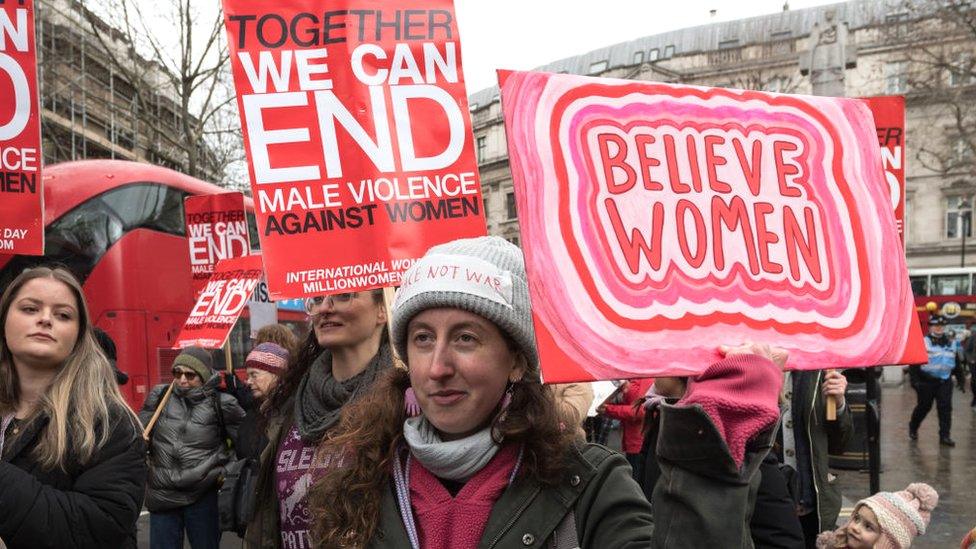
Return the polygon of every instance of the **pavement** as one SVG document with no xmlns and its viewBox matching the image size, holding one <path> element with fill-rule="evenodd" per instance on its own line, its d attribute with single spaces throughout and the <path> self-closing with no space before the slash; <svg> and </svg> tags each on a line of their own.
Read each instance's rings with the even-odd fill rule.
<svg viewBox="0 0 976 549">
<path fill-rule="evenodd" d="M 968 385 L 966 394 L 953 389 L 953 417 L 951 434 L 956 443 L 954 448 L 939 446 L 937 413 L 934 406 L 920 427 L 918 441 L 908 439 L 908 422 L 916 401 L 915 391 L 906 382 L 896 386 L 882 386 L 881 429 L 882 469 L 880 485 L 882 491 L 900 491 L 913 481 L 929 483 L 940 494 L 939 503 L 934 511 L 926 534 L 916 539 L 913 548 L 956 548 L 968 531 L 976 526 L 976 410 L 970 407 L 972 397 Z M 869 478 L 867 472 L 849 471 L 833 471 L 838 477 L 836 482 L 844 496 L 845 508 L 860 499 L 869 495 Z M 839 521 L 844 522 L 846 515 L 843 511 Z"/>
<path fill-rule="evenodd" d="M 976 525 L 976 411 L 969 406 L 972 395 L 953 390 L 953 419 L 952 436 L 958 445 L 954 448 L 945 448 L 938 445 L 938 424 L 935 406 L 919 428 L 919 441 L 910 441 L 907 432 L 908 420 L 916 402 L 915 392 L 906 383 L 896 386 L 883 386 L 882 391 L 882 462 L 881 489 L 887 491 L 903 490 L 909 483 L 920 481 L 932 485 L 940 495 L 940 501 L 932 516 L 928 531 L 913 544 L 913 549 L 940 548 L 955 548 L 966 533 Z M 845 509 L 839 519 L 843 523 L 854 502 L 869 495 L 869 480 L 867 472 L 832 470 L 837 477 L 836 482 L 844 497 Z M 138 522 L 139 547 L 148 549 L 149 515 L 145 513 Z M 231 533 L 225 533 L 220 544 L 221 549 L 239 549 L 242 545 L 241 539 Z M 618 429 L 610 432 L 609 446 L 620 449 L 620 434 Z"/>
</svg>

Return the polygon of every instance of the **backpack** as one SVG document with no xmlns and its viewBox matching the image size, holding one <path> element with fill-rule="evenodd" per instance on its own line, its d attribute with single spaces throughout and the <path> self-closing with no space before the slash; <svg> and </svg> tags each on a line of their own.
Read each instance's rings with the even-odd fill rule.
<svg viewBox="0 0 976 549">
<path fill-rule="evenodd" d="M 218 511 L 220 531 L 234 532 L 243 538 L 247 525 L 253 516 L 254 512 L 258 471 L 258 462 L 251 457 L 231 461 L 227 464 L 218 489 Z M 229 437 L 219 399 L 219 393 L 214 392 L 211 397 L 216 412 L 222 440 L 226 441 L 229 449 L 232 444 Z"/>
</svg>

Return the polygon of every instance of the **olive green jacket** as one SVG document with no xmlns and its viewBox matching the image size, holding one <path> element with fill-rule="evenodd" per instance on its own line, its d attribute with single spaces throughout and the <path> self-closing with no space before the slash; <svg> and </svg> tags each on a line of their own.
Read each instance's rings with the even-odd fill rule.
<svg viewBox="0 0 976 549">
<path fill-rule="evenodd" d="M 478 549 L 526 547 L 550 547 L 552 534 L 569 512 L 575 511 L 577 537 L 581 548 L 635 549 L 651 547 L 652 523 L 650 506 L 632 477 L 630 467 L 623 456 L 600 445 L 588 444 L 572 447 L 568 459 L 570 463 L 562 482 L 553 487 L 545 487 L 533 479 L 519 478 L 502 495 L 494 505 Z M 372 549 L 391 548 L 410 548 L 410 542 L 403 524 L 391 481 L 381 503 L 379 526 L 368 547 Z"/>
<path fill-rule="evenodd" d="M 290 412 L 287 416 L 275 415 L 268 419 L 266 432 L 269 442 L 261 453 L 256 489 L 254 514 L 248 525 L 244 539 L 244 547 L 248 549 L 281 549 L 279 504 L 274 482 L 276 457 L 282 438 L 291 429 L 292 421 Z M 289 405 L 284 409 L 291 410 Z"/>
<path fill-rule="evenodd" d="M 853 421 L 850 406 L 845 406 L 843 410 L 838 410 L 836 421 L 826 421 L 826 399 L 821 390 L 823 371 L 792 372 L 798 379 L 797 393 L 794 397 L 795 406 L 799 405 L 803 414 L 807 431 L 804 435 L 808 437 L 811 450 L 811 461 L 819 525 L 818 531 L 834 530 L 842 505 L 842 497 L 836 486 L 829 481 L 829 454 L 842 455 L 853 434 Z"/>
</svg>

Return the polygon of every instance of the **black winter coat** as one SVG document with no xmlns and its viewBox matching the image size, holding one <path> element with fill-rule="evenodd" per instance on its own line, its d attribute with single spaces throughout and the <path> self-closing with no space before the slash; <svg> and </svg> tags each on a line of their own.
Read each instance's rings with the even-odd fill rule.
<svg viewBox="0 0 976 549">
<path fill-rule="evenodd" d="M 82 467 L 76 460 L 70 460 L 67 471 L 42 469 L 32 455 L 48 422 L 48 417 L 42 417 L 23 427 L 23 433 L 9 441 L 0 465 L 0 537 L 9 549 L 67 549 L 136 548 L 136 524 L 143 502 L 147 473 L 145 458 L 146 449 L 140 432 L 124 410 L 111 412 L 111 433 L 105 445 Z"/>
<path fill-rule="evenodd" d="M 232 440 L 236 441 L 239 426 L 245 414 L 234 397 L 215 391 L 220 377 L 215 375 L 201 387 L 186 389 L 175 387 L 150 436 L 150 461 L 149 488 L 146 505 L 151 512 L 165 511 L 195 503 L 206 493 L 217 488 L 225 466 L 233 456 L 222 435 L 218 413 L 219 404 L 227 434 Z M 169 385 L 163 384 L 155 386 L 147 398 L 139 415 L 144 425 L 148 422 Z"/>
</svg>

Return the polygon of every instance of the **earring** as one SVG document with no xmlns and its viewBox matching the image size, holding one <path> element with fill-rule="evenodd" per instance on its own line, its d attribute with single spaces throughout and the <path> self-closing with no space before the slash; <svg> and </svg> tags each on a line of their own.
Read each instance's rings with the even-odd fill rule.
<svg viewBox="0 0 976 549">
<path fill-rule="evenodd" d="M 507 414 L 507 410 L 511 403 L 515 386 L 514 382 L 509 381 L 505 392 L 500 403 L 500 409 L 497 421 L 500 423 L 506 419 Z"/>
<path fill-rule="evenodd" d="M 422 414 L 422 410 L 421 409 L 415 393 L 412 387 L 407 387 L 404 393 L 405 414 L 409 417 L 416 417 Z"/>
<path fill-rule="evenodd" d="M 501 402 L 500 410 L 506 410 L 511 403 L 514 389 L 514 382 L 509 381 Z"/>
</svg>

